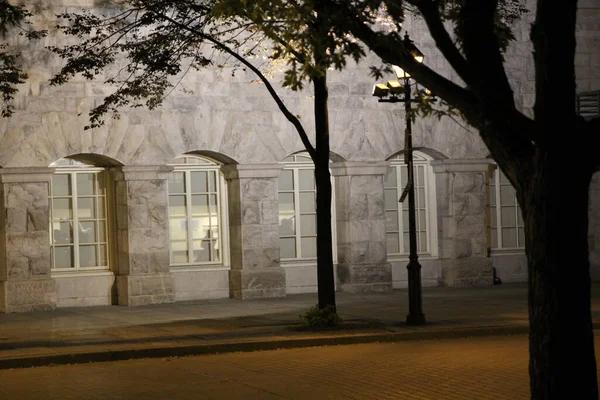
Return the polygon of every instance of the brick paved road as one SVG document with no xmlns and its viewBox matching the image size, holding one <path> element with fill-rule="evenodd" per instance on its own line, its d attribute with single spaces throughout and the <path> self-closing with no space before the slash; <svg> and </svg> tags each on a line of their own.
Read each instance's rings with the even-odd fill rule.
<svg viewBox="0 0 600 400">
<path fill-rule="evenodd" d="M 404 399 L 476 399 L 528 399 L 527 351 L 526 336 L 514 336 L 356 345 L 189 357 L 174 359 L 151 359 L 0 371 L 0 399 L 162 399 L 258 399 L 262 400 L 279 399 Z"/>
</svg>

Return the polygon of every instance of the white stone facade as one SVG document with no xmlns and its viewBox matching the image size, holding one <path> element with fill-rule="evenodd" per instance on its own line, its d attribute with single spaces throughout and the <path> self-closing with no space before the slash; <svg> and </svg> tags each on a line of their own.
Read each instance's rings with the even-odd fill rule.
<svg viewBox="0 0 600 400">
<path fill-rule="evenodd" d="M 28 79 L 15 98 L 15 115 L 0 121 L 0 199 L 0 311 L 6 312 L 90 305 L 137 305 L 220 297 L 252 298 L 284 296 L 288 293 L 316 292 L 316 263 L 312 255 L 313 226 L 310 205 L 301 201 L 310 192 L 297 187 L 285 198 L 278 189 L 286 157 L 303 150 L 301 141 L 268 94 L 249 72 L 226 69 L 207 69 L 184 76 L 179 86 L 158 110 L 123 109 L 120 119 L 108 119 L 103 127 L 84 131 L 89 109 L 111 90 L 100 80 L 76 79 L 60 87 L 49 86 L 48 80 L 61 64 L 43 47 L 58 42 L 52 33 L 39 44 L 26 44 L 14 36 L 12 44 L 21 45 Z M 369 65 L 379 62 L 371 56 L 358 65 L 352 63 L 342 72 L 330 72 L 329 81 L 332 169 L 335 206 L 333 217 L 337 289 L 347 291 L 386 291 L 407 286 L 407 253 L 403 249 L 402 207 L 388 200 L 394 196 L 387 173 L 392 158 L 403 151 L 404 112 L 398 105 L 378 103 L 371 95 L 373 80 L 369 76 Z M 429 245 L 420 255 L 423 285 L 492 285 L 493 268 L 503 282 L 526 281 L 527 275 L 522 245 L 496 249 L 491 240 L 490 181 L 495 167 L 476 131 L 450 119 L 418 119 L 413 127 L 413 146 L 423 157 L 421 242 Z M 70 158 L 106 170 L 106 217 L 95 217 L 105 241 L 93 240 L 95 251 L 108 255 L 104 263 L 97 257 L 95 267 L 87 270 L 82 260 L 72 270 L 56 268 L 55 253 L 61 250 L 80 258 L 90 245 L 76 226 L 76 217 L 86 223 L 83 211 L 73 211 L 64 220 L 72 224 L 72 240 L 59 249 L 50 223 L 53 204 L 48 200 L 55 168 L 49 166 L 62 158 Z M 218 258 L 179 265 L 173 263 L 173 210 L 168 189 L 172 161 L 182 155 L 196 155 L 218 163 L 223 186 L 214 205 L 219 211 L 219 237 L 197 238 L 192 223 L 205 217 L 190 211 L 185 226 L 190 254 L 202 251 L 201 242 L 218 244 Z M 579 0 L 577 76 L 579 91 L 600 90 L 600 6 L 592 0 Z M 517 39 L 505 57 L 518 105 L 529 112 L 534 102 L 534 80 L 528 31 L 533 15 L 527 15 L 515 30 Z M 404 26 L 426 57 L 425 62 L 452 79 L 456 77 L 439 54 L 422 21 L 407 21 Z M 590 249 L 594 277 L 600 276 L 600 180 L 593 179 L 590 208 Z M 313 122 L 310 89 L 300 94 L 281 89 L 282 99 L 312 136 Z M 282 213 L 287 206 L 294 217 L 296 256 L 281 255 Z M 52 15 L 87 3 L 83 1 L 62 0 L 40 14 L 37 23 L 53 26 Z M 218 195 L 207 189 L 206 194 L 189 193 L 192 202 L 204 195 L 209 203 Z M 519 223 L 506 229 L 518 236 Z M 297 203 L 286 203 L 293 196 L 301 196 Z M 295 182 L 303 186 L 300 174 Z M 72 194 L 73 201 L 85 202 Z"/>
</svg>

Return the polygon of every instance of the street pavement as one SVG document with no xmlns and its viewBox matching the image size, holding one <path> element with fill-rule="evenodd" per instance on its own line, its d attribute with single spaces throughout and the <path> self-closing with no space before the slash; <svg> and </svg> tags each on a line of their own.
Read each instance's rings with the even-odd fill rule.
<svg viewBox="0 0 600 400">
<path fill-rule="evenodd" d="M 441 339 L 332 346 L 172 358 L 159 358 L 8 370 L 0 370 L 0 399 L 64 399 L 155 399 L 274 400 L 291 399 L 412 400 L 469 400 L 474 399 L 517 400 L 529 398 L 527 334 L 454 339 Z"/>
<path fill-rule="evenodd" d="M 425 326 L 406 326 L 405 321 L 408 308 L 407 290 L 397 290 L 391 293 L 367 294 L 337 293 L 338 311 L 344 322 L 340 329 L 320 332 L 299 329 L 299 314 L 307 310 L 317 302 L 316 294 L 289 295 L 285 298 L 252 300 L 218 299 L 136 307 L 113 306 L 59 309 L 52 311 L 11 314 L 0 314 L 0 369 L 87 362 L 124 360 L 133 358 L 178 356 L 344 344 L 405 341 L 410 340 L 516 334 L 527 332 L 527 291 L 525 284 L 504 284 L 485 288 L 423 288 L 423 308 L 427 321 Z M 593 286 L 592 308 L 594 327 L 600 327 L 600 283 Z"/>
</svg>

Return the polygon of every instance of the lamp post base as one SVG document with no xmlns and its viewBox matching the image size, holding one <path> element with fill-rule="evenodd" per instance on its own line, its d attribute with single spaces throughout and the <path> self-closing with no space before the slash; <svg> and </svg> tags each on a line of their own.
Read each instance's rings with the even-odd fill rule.
<svg viewBox="0 0 600 400">
<path fill-rule="evenodd" d="M 407 325 L 424 325 L 426 322 L 425 315 L 423 314 L 408 314 L 407 317 L 406 321 Z"/>
</svg>

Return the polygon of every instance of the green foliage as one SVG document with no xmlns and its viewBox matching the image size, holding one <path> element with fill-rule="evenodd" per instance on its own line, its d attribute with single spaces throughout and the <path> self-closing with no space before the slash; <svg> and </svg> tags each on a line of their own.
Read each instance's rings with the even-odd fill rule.
<svg viewBox="0 0 600 400">
<path fill-rule="evenodd" d="M 13 112 L 13 107 L 10 102 L 18 90 L 16 86 L 24 82 L 28 75 L 21 71 L 19 64 L 18 51 L 9 51 L 8 45 L 4 43 L 0 43 L 0 116 L 5 117 L 9 117 Z M 30 39 L 37 39 L 45 35 L 45 31 L 26 30 L 24 26 L 29 24 L 27 19 L 33 15 L 23 6 L 16 6 L 12 5 L 6 0 L 0 0 L 0 37 L 4 38 L 12 29 L 19 28 L 19 35 L 24 36 Z"/>
<path fill-rule="evenodd" d="M 332 306 L 328 306 L 323 309 L 319 309 L 318 304 L 309 309 L 308 311 L 299 315 L 299 317 L 303 320 L 303 324 L 307 327 L 314 329 L 320 329 L 335 328 L 339 327 L 342 321 L 335 310 Z"/>
</svg>

